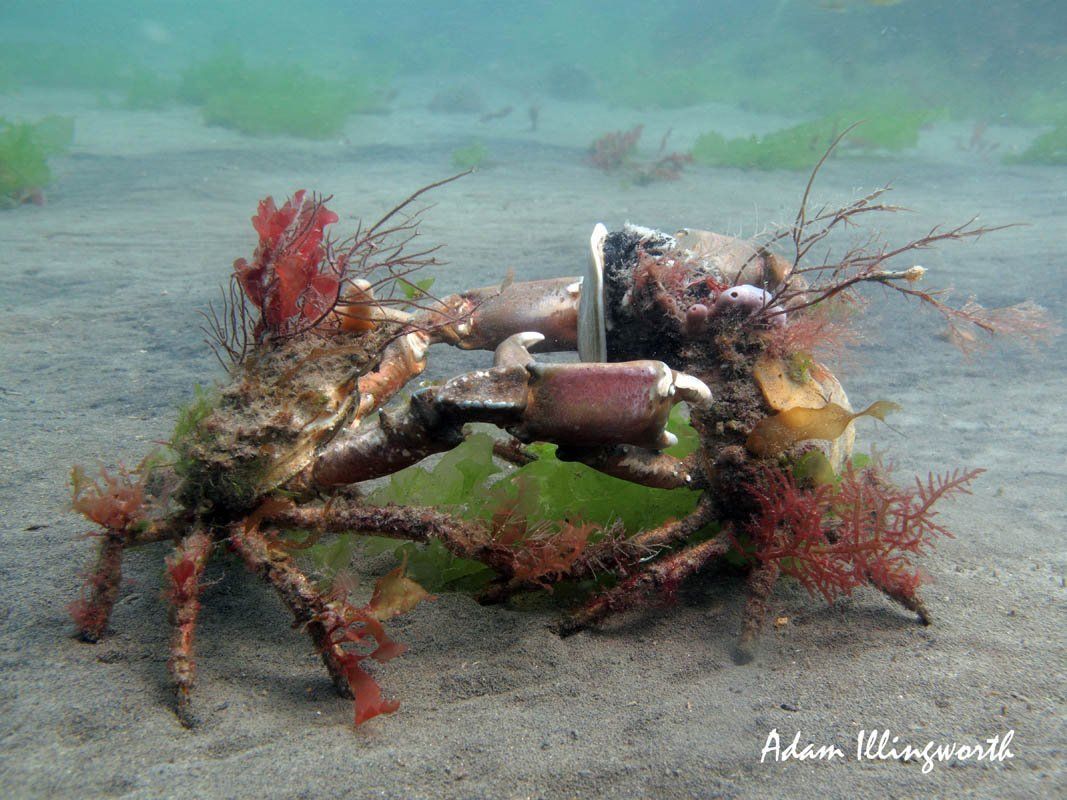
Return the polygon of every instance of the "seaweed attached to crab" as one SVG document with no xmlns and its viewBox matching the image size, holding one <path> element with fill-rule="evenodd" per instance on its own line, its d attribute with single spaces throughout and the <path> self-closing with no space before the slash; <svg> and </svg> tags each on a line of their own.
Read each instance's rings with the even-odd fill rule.
<svg viewBox="0 0 1067 800">
<path fill-rule="evenodd" d="M 753 243 L 697 229 L 593 228 L 583 274 L 539 281 L 513 281 L 438 298 L 415 273 L 436 263 L 436 248 L 419 246 L 419 199 L 444 181 L 416 192 L 375 222 L 338 241 L 326 230 L 339 221 L 324 197 L 300 191 L 279 207 L 267 197 L 252 220 L 260 241 L 251 260 L 237 260 L 221 306 L 206 311 L 207 329 L 227 379 L 183 411 L 169 447 L 132 470 L 102 471 L 96 480 L 75 469 L 73 507 L 98 526 L 99 554 L 72 612 L 81 638 L 94 642 L 106 633 L 127 547 L 168 541 L 164 592 L 172 610 L 171 670 L 179 719 L 192 725 L 195 634 L 205 568 L 212 556 L 229 550 L 273 587 L 312 640 L 340 694 L 354 698 L 356 724 L 398 708 L 378 687 L 376 666 L 404 652 L 385 630 L 389 618 L 414 611 L 430 591 L 465 588 L 487 603 L 549 589 L 565 608 L 558 629 L 565 636 L 669 596 L 693 574 L 727 561 L 748 573 L 737 661 L 751 660 L 777 582 L 788 576 L 828 602 L 870 585 L 929 625 L 918 559 L 941 537 L 950 535 L 938 517 L 938 501 L 967 491 L 981 469 L 953 470 L 900 486 L 879 459 L 853 458 L 854 419 L 884 416 L 897 406 L 879 398 L 857 413 L 826 361 L 849 342 L 864 303 L 859 287 L 875 283 L 942 314 L 955 344 L 975 348 L 983 335 L 1005 332 L 1040 341 L 1058 332 L 1042 309 L 1028 301 L 999 309 L 950 305 L 942 294 L 922 288 L 924 268 L 898 265 L 916 251 L 990 232 L 972 223 L 938 229 L 898 246 L 871 239 L 836 258 L 813 259 L 813 249 L 872 214 L 893 212 L 881 189 L 841 207 L 809 208 L 810 180 L 795 221 Z M 353 535 L 396 550 L 401 563 L 378 581 L 369 600 L 356 602 L 346 580 L 317 581 L 305 563 L 347 561 Z M 485 367 L 404 394 L 424 369 L 435 343 L 494 352 Z M 580 361 L 564 363 L 537 360 L 542 351 L 577 351 Z M 431 477 L 417 463 L 445 452 Z M 370 491 L 364 482 L 390 478 Z"/>
</svg>

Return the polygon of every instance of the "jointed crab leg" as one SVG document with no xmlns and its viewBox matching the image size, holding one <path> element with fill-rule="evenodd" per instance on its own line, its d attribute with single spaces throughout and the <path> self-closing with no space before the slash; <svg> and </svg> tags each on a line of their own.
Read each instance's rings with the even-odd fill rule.
<svg viewBox="0 0 1067 800">
<path fill-rule="evenodd" d="M 574 461 L 582 463 L 608 475 L 653 488 L 671 489 L 694 486 L 694 475 L 689 465 L 685 462 L 667 454 L 628 445 L 617 445 L 594 448 L 558 448 L 556 454 L 559 461 Z"/>
<path fill-rule="evenodd" d="M 303 625 L 315 644 L 339 694 L 345 697 L 353 696 L 345 671 L 345 655 L 341 647 L 333 641 L 323 621 L 329 614 L 331 604 L 341 602 L 327 600 L 312 584 L 310 580 L 295 564 L 292 558 L 280 550 L 271 548 L 267 538 L 254 527 L 237 525 L 227 541 L 229 545 L 245 562 L 248 568 L 268 581 L 293 613 L 296 625 Z"/>
<path fill-rule="evenodd" d="M 107 529 L 102 535 L 96 561 L 86 580 L 87 596 L 76 601 L 71 607 L 71 613 L 77 625 L 79 637 L 88 642 L 95 642 L 103 637 L 120 590 L 123 552 L 128 547 L 162 540 L 175 536 L 185 521 L 175 517 L 142 522 L 137 526 L 124 529 Z"/>
<path fill-rule="evenodd" d="M 463 349 L 495 350 L 505 339 L 522 332 L 531 331 L 543 334 L 542 350 L 577 350 L 578 316 L 581 282 L 577 277 L 560 278 L 512 283 L 503 287 L 486 287 L 451 296 L 441 301 L 443 309 L 417 316 L 415 323 L 434 330 L 435 341 L 448 343 Z"/>
<path fill-rule="evenodd" d="M 409 318 L 403 335 L 389 345 L 383 353 L 379 368 L 359 380 L 360 401 L 356 416 L 357 421 L 385 403 L 401 388 L 425 369 L 427 348 L 433 343 L 447 343 L 462 349 L 496 350 L 508 339 L 520 335 L 538 334 L 538 338 L 527 343 L 543 351 L 578 350 L 583 361 L 605 361 L 607 356 L 603 294 L 604 248 L 608 230 L 598 223 L 591 234 L 588 262 L 583 276 L 530 281 L 480 288 L 449 296 Z M 362 293 L 372 298 L 367 287 Z M 394 311 L 390 319 L 398 319 Z"/>
<path fill-rule="evenodd" d="M 728 537 L 721 535 L 650 562 L 617 586 L 598 595 L 576 611 L 566 617 L 559 625 L 560 635 L 567 636 L 600 622 L 612 614 L 621 612 L 637 606 L 649 592 L 671 592 L 683 581 L 713 559 L 723 556 L 731 546 Z"/>
<path fill-rule="evenodd" d="M 71 607 L 72 614 L 78 626 L 80 638 L 88 642 L 96 642 L 102 637 L 107 626 L 114 604 L 117 599 L 121 581 L 123 551 L 127 543 L 123 534 L 108 530 L 103 536 L 94 566 L 86 581 L 88 596 L 78 600 Z"/>
<path fill-rule="evenodd" d="M 175 684 L 178 717 L 187 728 L 195 723 L 189 709 L 189 697 L 195 681 L 195 664 L 193 656 L 194 635 L 200 606 L 200 579 L 214 548 L 214 541 L 207 533 L 198 530 L 184 538 L 167 560 L 168 598 L 172 605 L 172 623 L 174 627 L 171 649 L 172 657 L 168 665 Z"/>
<path fill-rule="evenodd" d="M 426 368 L 427 349 L 434 343 L 446 343 L 464 349 L 495 349 L 505 340 L 517 333 L 530 330 L 540 333 L 546 350 L 573 350 L 577 348 L 577 320 L 580 283 L 576 277 L 515 283 L 503 288 L 487 287 L 447 297 L 436 306 L 412 316 L 404 333 L 386 347 L 378 369 L 363 376 L 357 383 L 361 398 L 356 417 L 362 418 L 381 406 Z"/>
<path fill-rule="evenodd" d="M 780 565 L 777 561 L 768 561 L 755 567 L 749 575 L 747 581 L 748 595 L 743 613 L 742 630 L 734 655 L 735 661 L 739 664 L 749 663 L 754 659 L 758 640 L 763 623 L 768 614 L 770 599 L 781 572 Z"/>
</svg>

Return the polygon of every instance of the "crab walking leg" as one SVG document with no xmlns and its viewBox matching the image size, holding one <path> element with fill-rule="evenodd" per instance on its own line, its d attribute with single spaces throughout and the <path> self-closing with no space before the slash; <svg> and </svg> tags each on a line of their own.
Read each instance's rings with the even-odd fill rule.
<svg viewBox="0 0 1067 800">
<path fill-rule="evenodd" d="M 357 420 L 363 418 L 384 404 L 408 383 L 424 371 L 427 363 L 426 352 L 431 341 L 430 333 L 422 331 L 413 331 L 402 335 L 389 344 L 383 352 L 378 368 L 360 377 L 357 383 L 359 402 L 355 415 Z"/>
<path fill-rule="evenodd" d="M 754 568 L 747 578 L 747 587 L 748 595 L 742 616 L 742 631 L 734 653 L 734 661 L 738 664 L 750 663 L 756 655 L 756 647 L 763 624 L 768 614 L 771 594 L 780 576 L 780 565 L 778 561 L 767 561 Z"/>
<path fill-rule="evenodd" d="M 724 534 L 665 556 L 643 566 L 634 574 L 615 587 L 598 595 L 563 620 L 559 626 L 559 634 L 565 637 L 604 620 L 610 615 L 631 609 L 643 602 L 648 594 L 654 591 L 670 591 L 713 559 L 723 556 L 730 549 L 730 541 Z"/>
<path fill-rule="evenodd" d="M 502 287 L 483 287 L 451 296 L 441 301 L 444 310 L 432 310 L 419 316 L 414 323 L 434 332 L 434 341 L 448 343 L 463 349 L 495 350 L 503 341 L 516 334 L 537 331 L 543 338 L 541 350 L 576 350 L 578 345 L 578 318 L 582 281 L 577 276 L 543 280 L 510 283 Z"/>
<path fill-rule="evenodd" d="M 110 530 L 103 534 L 96 561 L 86 580 L 87 597 L 83 597 L 73 603 L 70 610 L 78 628 L 78 637 L 87 642 L 97 642 L 103 635 L 107 627 L 111 613 L 118 596 L 122 574 L 122 559 L 127 540 L 123 534 Z"/>
<path fill-rule="evenodd" d="M 172 655 L 168 666 L 175 684 L 176 694 L 177 715 L 184 726 L 192 727 L 196 722 L 189 710 L 189 702 L 195 679 L 195 664 L 193 655 L 195 629 L 200 608 L 201 577 L 213 551 L 214 541 L 210 536 L 202 531 L 196 531 L 183 539 L 166 561 L 168 587 L 166 593 L 171 605 L 171 620 L 174 627 L 171 648 Z"/>
<path fill-rule="evenodd" d="M 264 518 L 273 525 L 282 528 L 312 529 L 317 531 L 341 533 L 354 531 L 418 542 L 439 541 L 456 556 L 479 561 L 509 578 L 512 571 L 513 558 L 508 548 L 497 546 L 485 527 L 432 508 L 405 506 L 370 506 L 338 500 L 325 506 L 303 506 L 280 509 L 269 514 Z"/>
<path fill-rule="evenodd" d="M 924 627 L 932 624 L 932 618 L 924 603 L 914 587 L 906 584 L 892 582 L 892 576 L 886 576 L 882 578 L 870 578 L 870 583 L 888 597 L 908 610 L 916 613 Z"/>
<path fill-rule="evenodd" d="M 574 364 L 539 364 L 533 361 L 525 346 L 542 340 L 540 334 L 528 332 L 509 337 L 498 349 L 497 366 L 459 376 L 440 386 L 420 390 L 399 410 L 380 412 L 377 423 L 351 427 L 324 448 L 306 476 L 310 483 L 323 488 L 355 483 L 395 472 L 432 454 L 453 448 L 464 439 L 463 424 L 482 421 L 504 428 L 521 441 L 546 441 L 581 450 L 628 445 L 650 451 L 672 446 L 677 440 L 665 430 L 671 407 L 682 400 L 703 404 L 711 399 L 706 385 L 657 361 Z M 653 481 L 654 485 L 675 485 L 681 478 L 681 461 L 650 453 L 642 463 L 643 471 L 632 469 L 627 474 Z M 620 457 L 599 459 L 604 465 L 623 473 L 626 459 L 636 460 L 633 451 Z"/>
<path fill-rule="evenodd" d="M 334 642 L 322 620 L 330 617 L 334 606 L 345 606 L 343 602 L 327 600 L 313 585 L 306 575 L 296 566 L 291 557 L 271 547 L 265 536 L 253 527 L 247 528 L 238 522 L 228 540 L 229 546 L 243 559 L 250 570 L 262 576 L 271 585 L 293 613 L 296 625 L 304 626 L 317 648 L 339 694 L 351 699 L 352 693 L 345 669 L 345 654 L 340 645 Z"/>
<path fill-rule="evenodd" d="M 576 449 L 558 448 L 557 455 L 558 460 L 579 462 L 608 475 L 653 488 L 672 489 L 693 486 L 693 476 L 685 462 L 667 454 L 626 445 L 618 445 L 611 447 Z"/>
<path fill-rule="evenodd" d="M 108 529 L 102 535 L 96 560 L 86 579 L 85 586 L 88 595 L 74 602 L 69 609 L 77 626 L 79 638 L 86 642 L 95 643 L 103 637 L 120 590 L 123 552 L 128 547 L 170 539 L 178 538 L 186 528 L 187 520 L 177 515 L 167 518 L 144 521 L 134 529 Z"/>
</svg>

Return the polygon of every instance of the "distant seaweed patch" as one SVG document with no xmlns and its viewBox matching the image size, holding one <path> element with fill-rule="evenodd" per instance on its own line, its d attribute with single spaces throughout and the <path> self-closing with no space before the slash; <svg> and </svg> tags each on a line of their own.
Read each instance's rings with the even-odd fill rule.
<svg viewBox="0 0 1067 800">
<path fill-rule="evenodd" d="M 879 151 L 896 152 L 917 146 L 920 129 L 941 116 L 940 112 L 929 111 L 875 112 L 857 111 L 827 116 L 763 135 L 729 139 L 713 131 L 704 134 L 697 139 L 692 151 L 693 160 L 708 165 L 765 170 L 782 169 L 807 170 L 827 149 L 830 144 L 854 121 L 862 122 L 842 143 L 842 151 L 867 154 Z"/>
<path fill-rule="evenodd" d="M 208 60 L 192 67 L 185 72 L 178 90 L 178 98 L 202 106 L 205 122 L 231 128 L 250 135 L 288 135 L 309 138 L 326 138 L 342 134 L 347 118 L 353 113 L 379 110 L 384 104 L 385 91 L 366 78 L 356 77 L 339 80 L 316 76 L 298 65 L 285 64 L 264 68 L 251 68 L 237 51 L 224 49 Z"/>
<path fill-rule="evenodd" d="M 1067 165 L 1067 122 L 1062 122 L 1051 130 L 1039 136 L 1024 150 L 1020 153 L 1006 157 L 1005 162 L 1010 163 L 1054 165 Z"/>
<path fill-rule="evenodd" d="M 452 152 L 451 161 L 454 168 L 461 170 L 469 170 L 483 167 L 487 162 L 489 155 L 488 149 L 482 142 L 474 142 L 466 146 L 457 148 Z"/>
<path fill-rule="evenodd" d="M 51 116 L 34 123 L 12 123 L 0 118 L 0 208 L 9 208 L 25 203 L 44 204 L 44 189 L 53 181 L 48 162 L 49 157 L 66 151 L 73 139 L 73 119 L 69 117 Z"/>
</svg>

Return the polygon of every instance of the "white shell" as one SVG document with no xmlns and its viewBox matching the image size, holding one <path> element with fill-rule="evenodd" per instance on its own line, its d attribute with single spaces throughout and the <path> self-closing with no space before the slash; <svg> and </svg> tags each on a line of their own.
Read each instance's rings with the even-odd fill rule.
<svg viewBox="0 0 1067 800">
<path fill-rule="evenodd" d="M 590 238 L 590 254 L 587 266 L 582 282 L 578 313 L 578 351 L 582 362 L 607 362 L 606 327 L 603 300 L 604 246 L 608 231 L 602 223 L 597 223 Z"/>
</svg>

